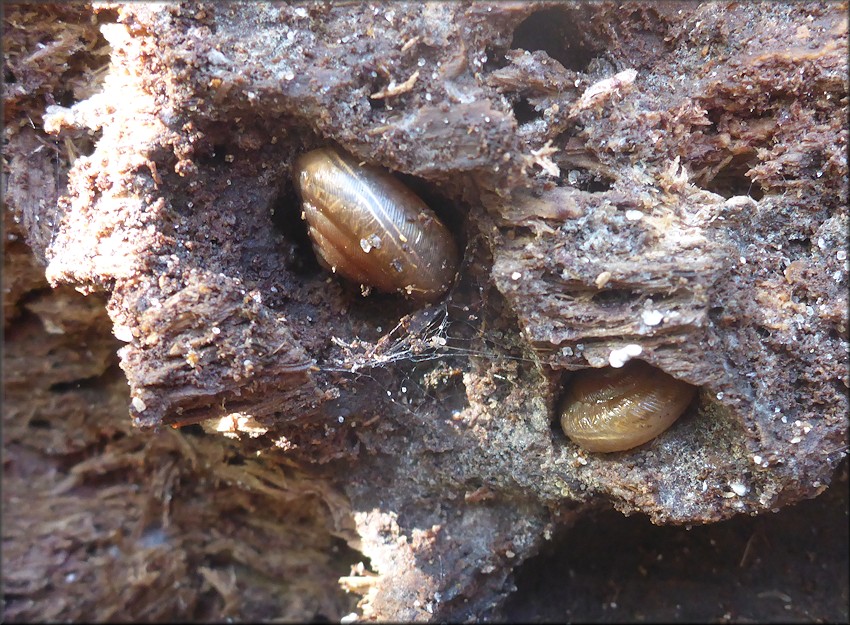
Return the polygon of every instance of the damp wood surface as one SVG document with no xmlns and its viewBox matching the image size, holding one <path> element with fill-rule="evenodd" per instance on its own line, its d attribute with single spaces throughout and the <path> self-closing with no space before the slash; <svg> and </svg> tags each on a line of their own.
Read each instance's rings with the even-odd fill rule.
<svg viewBox="0 0 850 625">
<path fill-rule="evenodd" d="M 827 490 L 848 447 L 847 3 L 314 3 L 299 4 L 14 4 L 4 7 L 4 430 L 7 445 L 4 532 L 6 610 L 14 620 L 116 618 L 124 596 L 135 618 L 341 619 L 420 621 L 498 618 L 518 576 L 586 514 L 610 509 L 665 525 L 699 525 L 782 510 Z M 328 145 L 391 171 L 446 223 L 463 257 L 447 295 L 429 303 L 365 290 L 322 268 L 312 251 L 291 179 L 297 156 Z M 615 455 L 584 452 L 561 432 L 556 409 L 575 371 L 613 365 L 626 353 L 700 389 L 686 412 L 654 441 Z M 125 567 L 110 574 L 125 590 L 86 589 L 86 545 L 104 565 L 119 551 Z M 24 506 L 30 479 L 37 504 Z M 109 528 L 93 521 L 105 509 Z M 157 565 L 168 574 L 147 580 Z"/>
</svg>

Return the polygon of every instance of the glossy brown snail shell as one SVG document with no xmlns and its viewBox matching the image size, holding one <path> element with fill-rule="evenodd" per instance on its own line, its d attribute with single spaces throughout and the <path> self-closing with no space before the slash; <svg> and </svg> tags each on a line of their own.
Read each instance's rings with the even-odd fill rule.
<svg viewBox="0 0 850 625">
<path fill-rule="evenodd" d="M 331 148 L 321 148 L 302 155 L 296 159 L 293 174 L 294 183 L 303 203 L 303 218 L 308 222 L 308 233 L 320 263 L 327 268 L 349 279 L 385 292 L 400 292 L 421 300 L 433 300 L 443 294 L 453 282 L 459 260 L 456 244 L 448 229 L 417 195 L 385 170 L 374 166 L 362 165 L 352 156 Z"/>
<path fill-rule="evenodd" d="M 671 426 L 684 411 L 693 398 L 696 388 L 688 383 L 678 380 L 642 361 L 632 360 L 621 368 L 586 369 L 576 373 L 561 404 L 560 421 L 566 435 L 584 449 L 593 452 L 612 452 L 628 450 L 651 440 Z"/>
</svg>

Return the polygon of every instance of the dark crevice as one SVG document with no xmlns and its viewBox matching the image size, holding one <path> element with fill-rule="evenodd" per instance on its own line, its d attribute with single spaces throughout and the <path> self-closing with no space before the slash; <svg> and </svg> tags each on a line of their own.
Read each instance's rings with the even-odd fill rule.
<svg viewBox="0 0 850 625">
<path fill-rule="evenodd" d="M 433 184 L 414 176 L 398 173 L 392 174 L 413 191 L 433 211 L 452 234 L 459 251 L 463 252 L 466 242 L 466 212 L 436 190 Z"/>
<path fill-rule="evenodd" d="M 291 183 L 287 184 L 283 192 L 277 199 L 272 208 L 272 221 L 276 229 L 295 245 L 296 252 L 293 256 L 292 263 L 288 267 L 297 277 L 310 278 L 320 274 L 322 270 L 315 255 L 307 230 L 307 224 L 301 217 L 301 201 Z"/>
<path fill-rule="evenodd" d="M 725 311 L 725 308 L 721 306 L 714 306 L 709 309 L 708 314 L 709 318 L 716 323 L 720 321 Z"/>
<path fill-rule="evenodd" d="M 812 252 L 812 244 L 810 238 L 806 236 L 797 235 L 796 238 L 794 235 L 790 235 L 784 246 L 784 250 L 792 260 L 809 257 Z"/>
<path fill-rule="evenodd" d="M 608 191 L 612 188 L 613 184 L 612 182 L 601 177 L 595 177 L 582 189 L 591 193 L 599 193 Z"/>
<path fill-rule="evenodd" d="M 560 417 L 566 393 L 561 393 L 555 400 L 553 417 L 550 422 L 550 429 L 552 440 L 553 449 L 559 449 L 572 443 L 565 433 L 561 425 Z M 563 389 L 567 389 L 573 376 L 573 372 L 566 372 L 561 375 L 559 388 Z"/>
<path fill-rule="evenodd" d="M 599 50 L 588 45 L 581 26 L 584 20 L 583 10 L 573 10 L 553 8 L 534 12 L 519 25 L 514 32 L 511 48 L 532 51 L 541 50 L 570 70 L 582 72 L 586 70 L 591 60 L 598 54 Z"/>
<path fill-rule="evenodd" d="M 614 289 L 600 291 L 592 297 L 592 301 L 603 308 L 617 307 L 630 304 L 634 301 L 636 294 L 630 290 Z"/>
<path fill-rule="evenodd" d="M 845 476 L 823 495 L 787 508 L 778 513 L 753 517 L 742 515 L 724 522 L 693 527 L 655 526 L 643 515 L 625 516 L 613 510 L 583 515 L 574 525 L 561 531 L 542 553 L 527 560 L 515 570 L 517 591 L 506 601 L 498 617 L 505 622 L 549 622 L 559 620 L 593 622 L 711 622 L 729 620 L 730 613 L 745 621 L 748 615 L 759 614 L 762 621 L 794 620 L 789 616 L 818 614 L 829 619 L 846 622 L 847 517 L 848 491 Z M 837 591 L 829 585 L 811 582 L 830 578 L 824 571 L 841 572 Z M 776 587 L 781 587 L 788 600 L 775 600 Z M 846 461 L 836 475 L 846 476 Z M 713 594 L 701 591 L 707 587 L 714 589 Z"/>
<path fill-rule="evenodd" d="M 612 189 L 614 184 L 614 180 L 589 169 L 579 168 L 573 168 L 565 169 L 562 165 L 561 169 L 562 171 L 559 181 L 559 186 L 567 186 L 590 193 L 600 193 L 608 191 Z"/>
<path fill-rule="evenodd" d="M 367 97 L 370 109 L 374 111 L 386 111 L 388 108 L 386 102 L 386 98 L 375 98 Z M 377 92 L 377 88 L 376 90 L 371 92 L 373 93 Z"/>
<path fill-rule="evenodd" d="M 65 90 L 54 94 L 54 98 L 57 105 L 67 108 L 70 108 L 78 101 L 71 90 Z"/>
<path fill-rule="evenodd" d="M 532 104 L 525 97 L 520 97 L 513 105 L 513 112 L 518 126 L 534 121 L 538 119 L 542 118 L 542 112 L 538 112 Z"/>
<path fill-rule="evenodd" d="M 80 157 L 87 157 L 93 154 L 98 143 L 102 136 L 102 129 L 66 139 L 64 146 L 65 150 L 64 155 L 67 161 L 69 167 Z"/>
<path fill-rule="evenodd" d="M 764 192 L 761 186 L 746 176 L 747 172 L 758 163 L 753 153 L 748 153 L 735 156 L 714 175 L 703 187 L 707 190 L 722 196 L 728 199 L 734 196 L 748 196 L 757 201 L 764 197 Z"/>
<path fill-rule="evenodd" d="M 49 388 L 49 392 L 62 393 L 71 392 L 86 389 L 98 389 L 103 387 L 104 383 L 104 375 L 98 375 L 90 377 L 66 382 L 59 382 L 52 384 Z"/>
<path fill-rule="evenodd" d="M 196 436 L 205 436 L 206 433 L 201 425 L 196 423 L 184 426 L 180 428 L 180 432 L 187 435 Z"/>
<path fill-rule="evenodd" d="M 204 164 L 209 165 L 225 165 L 227 161 L 226 157 L 229 152 L 229 149 L 227 145 L 217 144 L 213 146 L 212 153 L 208 159 L 204 159 Z"/>
</svg>

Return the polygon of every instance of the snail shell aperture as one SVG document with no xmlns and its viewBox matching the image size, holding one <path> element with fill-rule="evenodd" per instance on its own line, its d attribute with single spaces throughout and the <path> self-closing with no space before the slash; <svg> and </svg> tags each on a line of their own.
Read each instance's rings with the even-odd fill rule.
<svg viewBox="0 0 850 625">
<path fill-rule="evenodd" d="M 644 362 L 632 360 L 623 367 L 582 370 L 576 373 L 561 404 L 560 419 L 562 427 L 567 436 L 583 448 L 592 452 L 613 452 L 627 450 L 647 442 L 669 428 L 684 411 L 693 398 L 696 388 L 688 383 L 676 379 Z"/>
<path fill-rule="evenodd" d="M 293 172 L 294 183 L 303 203 L 303 218 L 308 222 L 308 232 L 321 265 L 345 277 L 384 292 L 402 292 L 416 299 L 429 301 L 437 298 L 447 290 L 453 281 L 459 261 L 456 243 L 447 228 L 416 194 L 386 171 L 377 167 L 360 165 L 354 157 L 331 148 L 321 148 L 302 155 L 296 160 Z"/>
</svg>

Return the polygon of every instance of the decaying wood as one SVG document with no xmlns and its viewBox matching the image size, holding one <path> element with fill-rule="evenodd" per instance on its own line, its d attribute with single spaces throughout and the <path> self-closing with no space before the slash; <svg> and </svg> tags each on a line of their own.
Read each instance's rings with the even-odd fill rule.
<svg viewBox="0 0 850 625">
<path fill-rule="evenodd" d="M 774 510 L 822 492 L 847 450 L 848 368 L 847 7 L 830 3 L 434 3 L 13 5 L 5 12 L 5 367 L 14 470 L 4 496 L 4 581 L 17 597 L 5 607 L 15 619 L 208 618 L 212 600 L 219 618 L 340 618 L 354 601 L 325 583 L 340 576 L 345 590 L 363 594 L 357 615 L 374 620 L 463 620 L 489 617 L 509 591 L 511 573 L 583 509 L 607 505 L 663 523 L 703 523 Z M 290 177 L 295 156 L 328 143 L 398 173 L 445 219 L 466 251 L 456 284 L 444 301 L 426 309 L 392 296 L 369 295 L 319 268 L 306 239 Z M 633 451 L 607 456 L 583 453 L 559 431 L 554 408 L 573 370 L 606 365 L 630 353 L 701 389 L 695 406 L 660 438 Z M 51 589 L 85 575 L 88 560 L 116 583 L 80 601 Z M 71 546 L 98 542 L 97 513 L 115 530 L 93 556 L 60 558 Z M 330 548 L 368 557 L 371 569 L 340 570 Z M 53 467 L 25 488 L 39 457 Z"/>
</svg>

